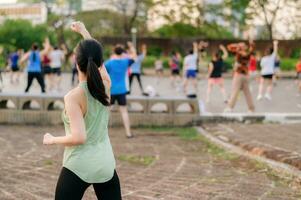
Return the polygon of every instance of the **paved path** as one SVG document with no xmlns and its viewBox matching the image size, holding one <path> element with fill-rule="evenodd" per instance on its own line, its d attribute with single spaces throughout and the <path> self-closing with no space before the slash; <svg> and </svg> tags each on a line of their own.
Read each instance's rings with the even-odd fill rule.
<svg viewBox="0 0 301 200">
<path fill-rule="evenodd" d="M 300 132 L 301 128 L 301 124 L 239 124 L 237 123 L 233 124 L 211 124 L 203 125 L 207 132 L 223 140 L 231 143 L 241 147 L 255 154 L 261 155 L 271 159 L 289 164 L 294 166 L 301 170 L 301 136 Z"/>
<path fill-rule="evenodd" d="M 133 155 L 142 157 L 150 156 L 156 159 L 151 165 L 143 165 L 117 159 L 117 169 L 121 182 L 124 200 L 204 200 L 208 199 L 215 200 L 251 200 L 255 199 L 276 200 L 292 200 L 301 198 L 300 189 L 294 189 L 274 178 L 269 178 L 262 169 L 257 169 L 254 164 L 242 158 L 228 159 L 208 153 L 209 149 L 202 140 L 185 141 L 174 135 L 174 132 L 168 130 L 158 134 L 152 129 L 136 129 L 136 138 L 129 140 L 124 138 L 123 129 L 110 129 L 110 135 L 114 151 L 117 158 Z M 45 147 L 41 143 L 43 133 L 48 131 L 58 135 L 65 134 L 62 127 L 9 126 L 8 126 L 1 125 L 0 130 L 0 200 L 15 200 L 52 199 L 61 164 L 62 154 L 62 148 L 57 146 Z M 86 193 L 84 199 L 95 200 L 91 187 Z"/>
<path fill-rule="evenodd" d="M 252 88 L 253 98 L 255 101 L 256 111 L 260 113 L 265 112 L 271 112 L 275 113 L 279 112 L 292 113 L 301 113 L 301 96 L 297 96 L 297 88 L 294 79 L 286 79 L 278 82 L 277 86 L 274 88 L 273 97 L 273 101 L 264 100 L 260 101 L 256 101 L 255 99 L 257 95 L 258 84 L 256 82 L 252 82 Z M 150 85 L 154 87 L 160 96 L 167 96 L 171 97 L 176 96 L 184 96 L 184 94 L 171 87 L 170 83 L 170 79 L 165 77 L 156 84 L 156 78 L 153 76 L 143 76 L 142 78 L 144 87 Z M 211 98 L 211 102 L 205 105 L 206 112 L 219 113 L 224 111 L 225 105 L 223 102 L 222 97 L 220 93 L 219 88 L 215 87 L 213 90 Z M 26 86 L 26 84 L 24 73 L 20 82 L 22 84 L 11 86 L 8 75 L 4 75 L 4 92 L 18 92 L 23 93 Z M 71 87 L 71 79 L 70 74 L 65 74 L 61 77 L 63 77 L 61 94 L 66 94 Z M 204 101 L 206 94 L 206 81 L 202 78 L 198 83 L 199 91 L 198 91 L 200 100 Z M 243 95 L 241 95 L 238 100 L 237 105 L 234 112 L 246 112 L 247 110 L 245 100 Z M 137 82 L 134 79 L 133 91 L 132 95 L 141 95 Z M 40 88 L 35 80 L 30 92 L 35 93 L 40 93 Z M 225 83 L 227 92 L 230 96 L 231 84 L 231 79 L 226 79 Z"/>
</svg>

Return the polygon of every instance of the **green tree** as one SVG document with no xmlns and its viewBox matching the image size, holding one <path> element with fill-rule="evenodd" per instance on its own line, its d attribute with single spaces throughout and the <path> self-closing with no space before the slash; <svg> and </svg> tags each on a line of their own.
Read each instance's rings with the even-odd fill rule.
<svg viewBox="0 0 301 200">
<path fill-rule="evenodd" d="M 153 5 L 153 1 L 151 0 L 110 0 L 110 4 L 115 7 L 116 11 L 122 14 L 123 32 L 124 34 L 129 35 L 131 34 L 131 30 L 135 25 L 138 26 L 143 26 L 147 20 L 148 11 Z M 145 25 L 141 30 L 145 29 L 146 27 Z"/>
<path fill-rule="evenodd" d="M 7 46 L 25 49 L 29 49 L 34 42 L 35 42 L 41 45 L 45 38 L 48 37 L 53 41 L 57 40 L 54 36 L 53 31 L 49 30 L 47 26 L 48 25 L 39 25 L 33 26 L 30 21 L 24 20 L 6 20 L 0 28 L 0 44 Z"/>
<path fill-rule="evenodd" d="M 231 32 L 230 32 L 225 28 L 215 23 L 207 23 L 205 22 L 201 27 L 197 27 L 190 24 L 187 24 L 178 22 L 170 25 L 165 25 L 154 31 L 153 35 L 161 37 L 172 37 L 176 38 L 187 37 L 200 37 L 212 39 L 228 39 L 233 38 L 233 36 Z"/>
</svg>

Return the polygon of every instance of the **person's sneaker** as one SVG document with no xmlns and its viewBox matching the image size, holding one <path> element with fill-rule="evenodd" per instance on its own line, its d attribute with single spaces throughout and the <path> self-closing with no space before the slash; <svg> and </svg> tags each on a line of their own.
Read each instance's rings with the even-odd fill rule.
<svg viewBox="0 0 301 200">
<path fill-rule="evenodd" d="M 134 135 L 130 135 L 129 137 L 127 134 L 126 138 L 127 136 L 127 139 L 131 139 L 134 138 Z"/>
<path fill-rule="evenodd" d="M 262 98 L 262 95 L 258 95 L 257 98 L 257 100 L 262 100 L 263 96 Z"/>
<path fill-rule="evenodd" d="M 267 94 L 265 94 L 265 98 L 268 100 L 272 100 L 272 99 L 271 95 Z"/>
<path fill-rule="evenodd" d="M 228 107 L 224 109 L 224 113 L 231 113 L 232 111 L 232 109 Z"/>
</svg>

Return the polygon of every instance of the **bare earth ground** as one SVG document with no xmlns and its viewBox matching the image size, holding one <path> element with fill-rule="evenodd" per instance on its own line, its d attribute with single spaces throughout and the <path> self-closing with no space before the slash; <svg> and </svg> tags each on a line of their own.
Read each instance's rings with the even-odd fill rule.
<svg viewBox="0 0 301 200">
<path fill-rule="evenodd" d="M 289 182 L 280 179 L 262 165 L 228 154 L 197 137 L 186 137 L 190 140 L 179 137 L 174 133 L 182 131 L 189 135 L 193 129 L 183 129 L 179 130 L 173 129 L 138 129 L 134 130 L 137 136 L 130 140 L 125 139 L 123 129 L 114 128 L 110 130 L 110 135 L 117 162 L 117 169 L 121 182 L 123 199 L 128 200 L 160 199 L 171 200 L 195 200 L 209 199 L 216 200 L 220 199 L 243 200 L 263 199 L 270 200 L 280 200 L 301 199 L 300 188 Z M 7 200 L 20 199 L 24 200 L 39 199 L 53 199 L 55 186 L 61 166 L 63 148 L 56 146 L 46 147 L 41 144 L 43 133 L 50 132 L 60 136 L 64 134 L 63 127 L 13 126 L 0 125 L 0 200 Z M 84 199 L 96 199 L 90 187 L 85 195 Z"/>
</svg>

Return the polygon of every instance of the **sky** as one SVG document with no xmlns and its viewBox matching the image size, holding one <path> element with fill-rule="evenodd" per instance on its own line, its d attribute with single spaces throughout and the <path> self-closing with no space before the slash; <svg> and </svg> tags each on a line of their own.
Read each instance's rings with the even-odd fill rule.
<svg viewBox="0 0 301 200">
<path fill-rule="evenodd" d="M 6 4 L 11 3 L 15 3 L 18 1 L 16 0 L 0 0 L 0 4 Z"/>
</svg>

